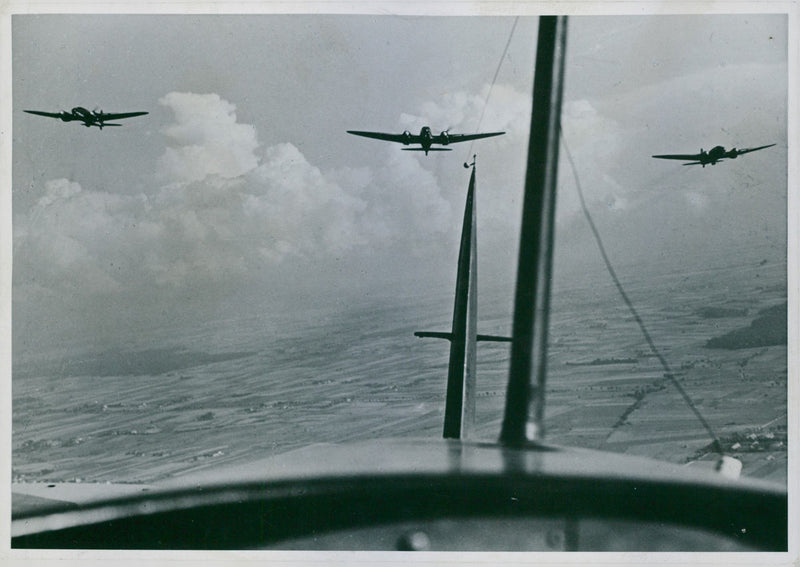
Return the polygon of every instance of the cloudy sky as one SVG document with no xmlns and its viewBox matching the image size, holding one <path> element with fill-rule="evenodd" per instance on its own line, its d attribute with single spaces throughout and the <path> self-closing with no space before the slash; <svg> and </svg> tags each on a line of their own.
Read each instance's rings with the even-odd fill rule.
<svg viewBox="0 0 800 567">
<path fill-rule="evenodd" d="M 461 164 L 477 153 L 480 285 L 512 281 L 531 105 L 536 18 L 319 15 L 17 15 L 12 18 L 13 80 L 13 294 L 15 353 L 69 337 L 114 341 L 129 331 L 237 308 L 245 311 L 258 302 L 358 301 L 359 297 L 452 288 L 468 172 Z M 684 16 L 578 16 L 570 19 L 563 129 L 587 198 L 613 259 L 635 267 L 712 251 L 721 264 L 750 246 L 761 246 L 777 259 L 785 258 L 787 178 L 787 18 L 781 15 L 714 15 Z M 600 265 L 578 207 L 573 174 L 563 159 L 559 182 L 557 270 L 573 274 Z M 457 132 L 506 130 L 506 136 L 452 146 L 450 153 L 403 152 L 400 145 L 348 136 L 347 129 L 416 133 L 424 125 Z M 146 110 L 150 115 L 124 120 L 124 127 L 100 130 L 23 113 L 23 108 L 56 112 L 76 106 L 113 112 Z M 719 145 L 742 148 L 773 143 L 777 146 L 705 169 L 649 158 L 654 153 L 693 153 Z"/>
</svg>

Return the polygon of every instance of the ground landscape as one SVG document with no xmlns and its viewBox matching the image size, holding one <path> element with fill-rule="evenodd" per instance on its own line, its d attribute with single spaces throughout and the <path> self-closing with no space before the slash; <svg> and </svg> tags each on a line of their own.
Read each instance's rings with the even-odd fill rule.
<svg viewBox="0 0 800 567">
<path fill-rule="evenodd" d="M 230 321 L 214 321 L 178 338 L 169 328 L 149 338 L 151 347 L 122 352 L 45 353 L 15 359 L 13 386 L 13 482 L 153 483 L 181 474 L 261 459 L 312 443 L 386 437 L 440 437 L 442 424 L 448 343 L 414 338 L 415 329 L 449 329 L 452 296 L 445 291 L 385 300 L 366 300 L 359 312 L 337 313 L 335 307 L 305 315 L 304 322 L 265 332 L 266 312 Z M 743 461 L 743 475 L 787 483 L 786 411 L 787 406 L 786 263 L 741 259 L 739 263 L 686 272 L 625 278 L 628 291 L 679 380 L 716 431 L 728 453 Z M 673 462 L 713 461 L 707 434 L 669 382 L 607 278 L 557 287 L 551 323 L 547 410 L 547 442 L 646 456 Z M 497 343 L 479 346 L 478 438 L 497 439 L 507 377 L 508 345 Z M 509 301 L 489 288 L 480 298 L 480 333 L 508 334 Z"/>
</svg>

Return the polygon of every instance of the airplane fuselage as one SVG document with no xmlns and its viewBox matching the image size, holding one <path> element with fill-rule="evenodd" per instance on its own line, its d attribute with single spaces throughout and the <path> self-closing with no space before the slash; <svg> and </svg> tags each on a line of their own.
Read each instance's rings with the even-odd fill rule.
<svg viewBox="0 0 800 567">
<path fill-rule="evenodd" d="M 423 149 L 427 152 L 430 148 L 433 142 L 434 138 L 430 127 L 426 126 L 420 130 L 420 143 Z"/>
<path fill-rule="evenodd" d="M 82 107 L 74 107 L 71 112 L 76 119 L 82 121 L 85 126 L 88 127 L 95 125 L 99 126 L 102 130 L 103 123 L 102 112 L 90 111 Z"/>
<path fill-rule="evenodd" d="M 441 140 L 434 136 L 430 127 L 428 125 L 421 128 L 418 139 L 415 141 L 409 131 L 405 131 L 403 135 L 404 136 L 403 143 L 405 146 L 414 143 L 419 143 L 426 156 L 434 142 L 441 143 L 445 145 L 447 144 L 446 133 L 442 133 L 439 137 Z"/>
<path fill-rule="evenodd" d="M 60 114 L 60 119 L 65 122 L 74 121 L 81 121 L 85 127 L 98 126 L 101 130 L 104 125 L 104 117 L 102 111 L 91 111 L 83 107 L 75 107 L 68 111 L 62 111 Z"/>
<path fill-rule="evenodd" d="M 75 107 L 68 111 L 62 111 L 59 116 L 62 121 L 67 122 L 76 120 L 83 122 L 87 127 L 97 122 L 97 119 L 92 112 L 82 107 Z"/>
<path fill-rule="evenodd" d="M 726 156 L 727 154 L 723 146 L 715 146 L 706 154 L 707 158 L 701 161 L 707 161 L 713 165 L 718 161 Z"/>
<path fill-rule="evenodd" d="M 699 160 L 703 167 L 708 164 L 714 165 L 723 159 L 734 159 L 738 157 L 739 153 L 734 147 L 730 150 L 726 150 L 723 146 L 716 146 L 707 152 L 701 149 Z"/>
<path fill-rule="evenodd" d="M 447 131 L 441 132 L 438 136 L 433 134 L 431 129 L 428 125 L 421 128 L 417 141 L 415 140 L 412 134 L 406 130 L 403 134 L 402 144 L 409 145 L 415 143 L 420 143 L 421 149 L 425 152 L 426 156 L 434 143 L 444 145 L 448 145 L 450 140 Z"/>
<path fill-rule="evenodd" d="M 708 164 L 714 165 L 723 158 L 730 157 L 723 146 L 716 146 L 707 152 L 705 150 L 701 149 L 699 160 L 704 168 Z"/>
</svg>

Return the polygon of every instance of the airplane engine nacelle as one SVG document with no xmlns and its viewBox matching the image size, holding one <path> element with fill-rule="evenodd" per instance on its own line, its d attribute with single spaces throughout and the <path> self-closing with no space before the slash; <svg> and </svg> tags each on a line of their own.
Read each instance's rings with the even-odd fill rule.
<svg viewBox="0 0 800 567">
<path fill-rule="evenodd" d="M 67 122 L 73 119 L 73 118 L 72 114 L 65 111 L 60 112 L 60 119 L 65 122 Z"/>
<path fill-rule="evenodd" d="M 402 142 L 404 145 L 408 145 L 411 143 L 412 139 L 412 134 L 407 130 L 403 132 L 402 138 Z"/>
<path fill-rule="evenodd" d="M 440 135 L 440 141 L 442 145 L 448 145 L 450 141 L 449 135 L 447 131 L 443 131 Z"/>
<path fill-rule="evenodd" d="M 730 159 L 734 159 L 737 158 L 739 154 L 738 153 L 736 149 L 737 148 L 733 148 L 728 152 L 728 156 L 726 156 Z"/>
</svg>

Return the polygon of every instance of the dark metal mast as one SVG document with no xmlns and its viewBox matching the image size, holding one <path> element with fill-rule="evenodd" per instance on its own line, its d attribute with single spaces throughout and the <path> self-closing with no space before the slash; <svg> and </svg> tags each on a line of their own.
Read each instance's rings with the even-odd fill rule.
<svg viewBox="0 0 800 567">
<path fill-rule="evenodd" d="M 518 275 L 515 299 L 511 361 L 505 411 L 500 441 L 509 445 L 519 445 L 541 439 L 544 433 L 543 421 L 546 374 L 546 354 L 549 313 L 549 301 L 552 273 L 553 234 L 562 94 L 563 90 L 567 23 L 567 16 L 541 16 L 539 23 L 532 112 L 518 268 Z M 528 415 L 533 410 L 533 421 Z"/>
</svg>

